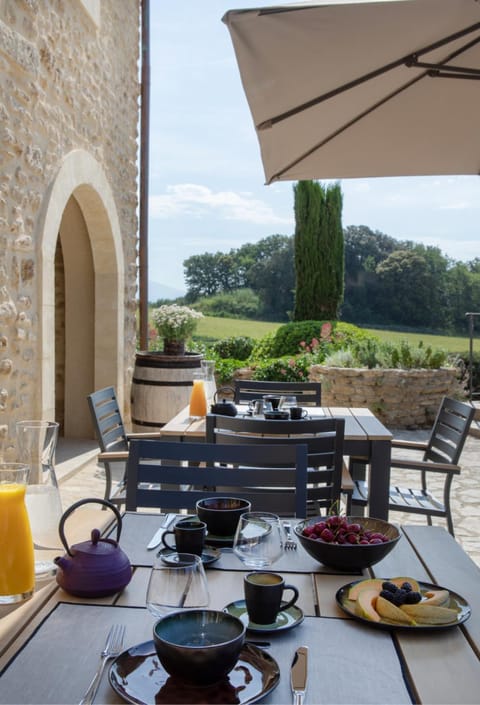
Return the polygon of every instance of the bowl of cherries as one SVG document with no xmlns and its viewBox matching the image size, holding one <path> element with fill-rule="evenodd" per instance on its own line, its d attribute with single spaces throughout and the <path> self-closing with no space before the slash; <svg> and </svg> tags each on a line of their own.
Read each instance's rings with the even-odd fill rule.
<svg viewBox="0 0 480 705">
<path fill-rule="evenodd" d="M 342 570 L 359 570 L 373 565 L 383 559 L 395 546 L 401 537 L 397 527 L 390 523 L 379 519 L 355 516 L 328 515 L 310 518 L 299 523 L 294 528 L 295 533 L 304 549 L 315 559 L 326 566 Z"/>
</svg>

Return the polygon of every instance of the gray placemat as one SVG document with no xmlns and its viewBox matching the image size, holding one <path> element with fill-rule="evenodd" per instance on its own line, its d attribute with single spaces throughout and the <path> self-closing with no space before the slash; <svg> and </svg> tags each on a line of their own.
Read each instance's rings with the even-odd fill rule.
<svg viewBox="0 0 480 705">
<path fill-rule="evenodd" d="M 148 542 L 162 523 L 162 517 L 158 515 L 135 513 L 126 513 L 123 520 L 120 544 L 134 566 L 148 567 L 152 566 L 156 556 L 162 545 L 155 549 L 149 551 L 145 548 Z M 298 542 L 296 550 L 286 551 L 278 561 L 271 567 L 275 570 L 285 573 L 313 573 L 342 574 L 342 572 L 323 565 L 308 555 Z M 208 569 L 245 571 L 247 569 L 235 555 L 229 547 L 221 551 L 221 558 L 217 561 L 208 565 Z M 360 571 L 351 571 L 345 571 L 345 575 L 361 575 Z M 208 535 L 206 543 L 208 544 Z"/>
<path fill-rule="evenodd" d="M 278 686 L 261 701 L 278 705 L 290 705 L 292 701 L 289 679 L 290 667 L 295 650 L 301 645 L 309 646 L 309 675 L 306 704 L 361 704 L 383 705 L 411 703 L 396 650 L 389 633 L 365 627 L 351 620 L 343 619 L 307 617 L 300 625 L 289 631 L 267 636 L 272 645 L 267 650 L 279 665 L 281 677 Z M 126 624 L 125 648 L 150 640 L 154 620 L 147 610 L 134 608 L 60 603 L 47 617 L 24 647 L 0 676 L 0 703 L 12 705 L 20 704 L 69 705 L 80 701 L 97 667 L 101 650 L 110 626 L 115 623 Z M 105 672 L 95 702 L 107 705 L 122 702 L 110 686 Z"/>
</svg>

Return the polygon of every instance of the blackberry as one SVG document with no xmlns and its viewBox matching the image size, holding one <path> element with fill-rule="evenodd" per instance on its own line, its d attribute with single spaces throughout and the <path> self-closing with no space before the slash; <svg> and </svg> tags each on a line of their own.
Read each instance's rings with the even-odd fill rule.
<svg viewBox="0 0 480 705">
<path fill-rule="evenodd" d="M 391 593 L 396 593 L 398 589 L 398 586 L 393 583 L 389 581 L 384 581 L 382 584 L 382 589 L 390 592 Z"/>
<path fill-rule="evenodd" d="M 420 593 L 412 590 L 413 591 L 407 592 L 405 603 L 406 601 L 406 604 L 416 604 L 421 601 L 422 597 Z"/>
<path fill-rule="evenodd" d="M 412 590 L 412 586 L 409 582 L 405 582 L 401 584 L 401 589 L 405 590 L 407 592 L 411 592 Z"/>
<path fill-rule="evenodd" d="M 383 590 L 380 592 L 380 596 L 389 601 L 393 603 L 395 598 L 395 594 L 392 592 L 388 590 Z"/>
</svg>

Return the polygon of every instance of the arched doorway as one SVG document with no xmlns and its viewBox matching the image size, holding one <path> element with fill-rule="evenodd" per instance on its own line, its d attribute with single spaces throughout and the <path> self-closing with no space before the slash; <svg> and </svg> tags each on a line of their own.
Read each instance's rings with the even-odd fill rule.
<svg viewBox="0 0 480 705">
<path fill-rule="evenodd" d="M 54 418 L 60 422 L 65 438 L 89 438 L 93 433 L 86 397 L 92 390 L 113 384 L 122 404 L 123 397 L 124 261 L 118 218 L 111 190 L 102 168 L 86 151 L 76 150 L 67 156 L 58 172 L 46 199 L 41 240 L 41 266 L 40 321 L 42 358 L 40 392 L 41 413 L 43 418 Z"/>
</svg>

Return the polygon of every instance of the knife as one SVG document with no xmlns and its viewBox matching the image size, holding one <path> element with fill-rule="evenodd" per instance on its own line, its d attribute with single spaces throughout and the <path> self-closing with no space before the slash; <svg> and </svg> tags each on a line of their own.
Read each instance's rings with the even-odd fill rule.
<svg viewBox="0 0 480 705">
<path fill-rule="evenodd" d="M 153 536 L 147 546 L 147 551 L 155 548 L 161 543 L 163 534 L 169 527 L 175 519 L 177 515 L 174 513 L 167 514 L 160 527 Z"/>
<path fill-rule="evenodd" d="M 295 705 L 303 705 L 306 690 L 307 682 L 308 652 L 308 647 L 302 646 L 296 650 L 292 663 L 291 670 L 291 688 L 294 696 L 293 703 Z"/>
</svg>

